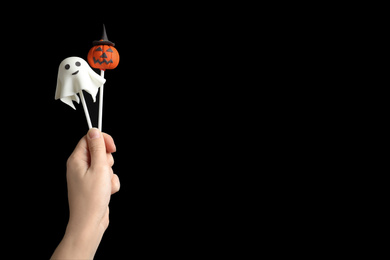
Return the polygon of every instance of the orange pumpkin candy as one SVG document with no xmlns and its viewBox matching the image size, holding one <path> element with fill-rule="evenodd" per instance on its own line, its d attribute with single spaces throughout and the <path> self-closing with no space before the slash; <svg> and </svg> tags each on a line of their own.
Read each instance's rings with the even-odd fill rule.
<svg viewBox="0 0 390 260">
<path fill-rule="evenodd" d="M 89 52 L 87 57 L 88 61 L 89 64 L 94 68 L 102 70 L 110 69 L 114 69 L 118 66 L 120 57 L 118 51 L 113 46 L 107 45 L 97 45 L 93 47 L 92 47 Z"/>
</svg>

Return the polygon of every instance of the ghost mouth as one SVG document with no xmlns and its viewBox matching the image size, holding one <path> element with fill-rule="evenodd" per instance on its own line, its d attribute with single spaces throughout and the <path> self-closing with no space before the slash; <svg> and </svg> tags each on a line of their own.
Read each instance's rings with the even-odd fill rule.
<svg viewBox="0 0 390 260">
<path fill-rule="evenodd" d="M 79 71 L 79 70 L 73 73 L 72 74 L 72 75 L 76 75 Z"/>
</svg>

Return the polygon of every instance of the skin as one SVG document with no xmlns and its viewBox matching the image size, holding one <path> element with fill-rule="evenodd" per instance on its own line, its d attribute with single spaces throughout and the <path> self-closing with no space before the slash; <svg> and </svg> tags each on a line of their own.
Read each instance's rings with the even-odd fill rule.
<svg viewBox="0 0 390 260">
<path fill-rule="evenodd" d="M 68 195 L 70 215 L 65 235 L 50 259 L 93 259 L 103 235 L 109 224 L 109 204 L 111 195 L 120 190 L 120 184 L 118 176 L 114 174 L 112 168 L 114 161 L 112 154 L 116 151 L 116 146 L 111 136 L 100 132 L 97 128 L 92 128 L 79 142 L 67 162 L 67 173 Z"/>
</svg>

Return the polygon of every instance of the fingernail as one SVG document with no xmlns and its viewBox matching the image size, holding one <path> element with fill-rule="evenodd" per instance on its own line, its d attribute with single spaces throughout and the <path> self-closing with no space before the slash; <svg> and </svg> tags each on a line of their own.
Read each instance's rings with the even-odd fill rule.
<svg viewBox="0 0 390 260">
<path fill-rule="evenodd" d="M 95 128 L 91 128 L 88 133 L 88 135 L 90 139 L 91 140 L 96 139 L 100 137 L 100 133 L 99 129 Z"/>
</svg>

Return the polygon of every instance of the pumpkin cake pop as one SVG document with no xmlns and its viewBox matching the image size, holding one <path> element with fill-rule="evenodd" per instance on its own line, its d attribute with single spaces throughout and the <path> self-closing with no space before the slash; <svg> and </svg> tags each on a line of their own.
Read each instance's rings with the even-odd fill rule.
<svg viewBox="0 0 390 260">
<path fill-rule="evenodd" d="M 108 40 L 106 29 L 103 23 L 103 31 L 102 36 L 100 40 L 93 41 L 93 46 L 90 50 L 87 57 L 88 62 L 92 68 L 100 69 L 102 78 L 104 78 L 104 73 L 106 69 L 114 69 L 118 66 L 120 58 L 117 50 L 114 43 Z M 103 97 L 104 85 L 102 85 L 100 89 L 99 100 L 99 110 L 98 127 L 102 132 Z"/>
<path fill-rule="evenodd" d="M 107 69 L 114 69 L 118 66 L 120 57 L 114 43 L 108 40 L 106 30 L 103 24 L 103 30 L 102 39 L 98 41 L 93 41 L 93 46 L 90 50 L 87 57 L 89 63 L 91 67 L 105 71 Z"/>
</svg>

